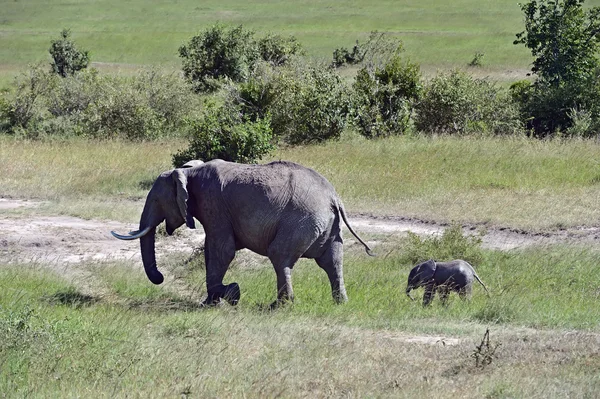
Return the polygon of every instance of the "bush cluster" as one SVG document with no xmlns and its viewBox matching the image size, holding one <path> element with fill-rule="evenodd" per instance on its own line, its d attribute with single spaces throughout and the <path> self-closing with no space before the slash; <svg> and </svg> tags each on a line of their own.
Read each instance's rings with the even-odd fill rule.
<svg viewBox="0 0 600 399">
<path fill-rule="evenodd" d="M 339 138 L 346 126 L 350 107 L 350 98 L 347 86 L 338 74 L 332 69 L 326 66 L 295 62 L 286 66 L 274 69 L 264 65 L 246 82 L 230 89 L 228 97 L 230 103 L 241 108 L 242 112 L 251 120 L 269 115 L 273 132 L 277 138 L 291 144 L 306 144 Z"/>
<path fill-rule="evenodd" d="M 190 147 L 172 157 L 176 165 L 190 158 L 211 159 L 216 157 L 243 162 L 255 162 L 281 142 L 297 145 L 338 139 L 350 123 L 363 137 L 371 139 L 415 132 L 447 134 L 513 134 L 527 131 L 539 137 L 557 134 L 580 137 L 596 136 L 600 128 L 600 71 L 597 54 L 600 49 L 600 7 L 583 9 L 583 0 L 538 0 L 521 5 L 525 18 L 525 31 L 518 34 L 515 44 L 523 44 L 532 50 L 534 80 L 520 81 L 505 90 L 484 79 L 476 79 L 461 70 L 442 73 L 427 81 L 422 78 L 419 66 L 402 57 L 402 41 L 383 33 L 373 32 L 364 43 L 357 41 L 351 51 L 341 47 L 335 50 L 332 65 L 316 64 L 297 57 L 305 52 L 295 38 L 271 34 L 257 39 L 254 33 L 240 26 L 231 28 L 216 25 L 200 33 L 179 48 L 184 77 L 149 70 L 132 77 L 104 76 L 88 68 L 89 53 L 75 48 L 68 29 L 62 30 L 60 38 L 51 42 L 52 70 L 33 67 L 16 80 L 11 92 L 0 96 L 0 131 L 31 138 L 56 135 L 75 135 L 96 138 L 121 138 L 141 140 L 188 132 L 191 138 Z M 360 65 L 352 82 L 341 77 L 337 68 L 346 64 Z M 199 93 L 211 93 L 219 105 L 210 102 L 203 114 Z M 482 55 L 478 53 L 471 64 L 478 64 Z"/>
<path fill-rule="evenodd" d="M 273 150 L 272 135 L 269 118 L 256 118 L 252 120 L 245 118 L 237 108 L 208 102 L 205 107 L 204 115 L 193 122 L 190 127 L 190 144 L 188 148 L 173 155 L 173 166 L 178 167 L 193 159 L 198 159 L 208 161 L 216 158 L 231 161 L 247 163 L 254 163 Z"/>
<path fill-rule="evenodd" d="M 221 25 L 216 25 L 193 37 L 189 42 L 179 48 L 179 54 L 182 60 L 184 76 L 193 86 L 196 92 L 213 92 L 220 88 L 223 80 L 230 80 L 237 83 L 246 81 L 249 77 L 257 62 L 262 59 L 277 66 L 285 64 L 291 56 L 303 54 L 304 50 L 294 37 L 285 38 L 278 35 L 269 35 L 258 40 L 254 36 L 254 32 L 244 29 L 242 25 L 232 28 L 227 28 Z"/>
<path fill-rule="evenodd" d="M 426 86 L 421 99 L 417 102 L 416 109 L 415 125 L 418 130 L 425 132 L 459 134 L 481 133 L 498 134 L 513 134 L 519 132 L 522 126 L 519 116 L 519 110 L 512 97 L 507 93 L 486 80 L 476 79 L 463 72 L 455 70 L 449 73 L 442 73 L 431 80 Z"/>
<path fill-rule="evenodd" d="M 414 104 L 420 97 L 422 87 L 420 69 L 418 65 L 402 59 L 399 55 L 395 55 L 391 60 L 381 67 L 377 67 L 373 70 L 367 67 L 359 70 L 353 84 L 353 98 L 354 122 L 359 132 L 367 138 L 384 137 L 407 132 L 411 127 Z"/>
<path fill-rule="evenodd" d="M 532 84 L 515 83 L 511 89 L 513 96 L 519 103 L 522 118 L 536 137 L 544 137 L 556 134 L 586 137 L 598 134 L 600 125 L 600 81 L 598 53 L 600 49 L 600 7 L 584 8 L 584 0 L 538 0 L 520 4 L 525 17 L 525 30 L 517 34 L 514 44 L 522 44 L 529 48 L 534 59 L 532 70 L 536 77 Z"/>
<path fill-rule="evenodd" d="M 4 98 L 0 104 L 1 126 L 4 131 L 30 138 L 58 135 L 65 136 L 84 136 L 94 138 L 123 138 L 135 140 L 150 139 L 185 131 L 187 120 L 193 113 L 198 101 L 184 81 L 175 75 L 161 73 L 154 70 L 144 71 L 133 77 L 125 78 L 108 75 L 102 76 L 94 69 L 86 70 L 61 78 L 55 74 L 36 67 L 16 79 L 14 94 L 9 98 Z"/>
</svg>

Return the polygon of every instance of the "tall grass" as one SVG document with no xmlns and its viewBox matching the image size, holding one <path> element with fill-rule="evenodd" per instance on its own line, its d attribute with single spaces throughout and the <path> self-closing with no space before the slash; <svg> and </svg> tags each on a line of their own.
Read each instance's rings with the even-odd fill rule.
<svg viewBox="0 0 600 399">
<path fill-rule="evenodd" d="M 380 214 L 392 214 L 444 221 L 473 221 L 527 228 L 541 229 L 596 224 L 599 214 L 599 164 L 600 146 L 595 141 L 541 141 L 522 138 L 455 138 L 451 137 L 419 138 L 400 137 L 377 141 L 352 141 L 284 150 L 277 154 L 277 158 L 293 160 L 315 169 L 330 179 L 347 205 L 354 211 L 364 211 Z"/>
<path fill-rule="evenodd" d="M 358 138 L 316 146 L 292 147 L 280 150 L 271 158 L 292 160 L 313 168 L 330 180 L 351 212 L 363 212 L 381 215 L 396 215 L 443 221 L 472 222 L 538 230 L 556 229 L 575 226 L 595 226 L 600 215 L 600 145 L 593 140 L 543 141 L 520 138 L 397 137 L 383 140 L 368 141 Z M 129 201 L 143 199 L 157 175 L 162 171 L 170 169 L 171 154 L 186 144 L 178 141 L 136 144 L 132 143 L 75 140 L 63 142 L 23 142 L 0 136 L 0 162 L 3 172 L 0 176 L 0 195 L 53 201 L 60 211 L 78 216 L 138 219 L 139 207 Z"/>
</svg>

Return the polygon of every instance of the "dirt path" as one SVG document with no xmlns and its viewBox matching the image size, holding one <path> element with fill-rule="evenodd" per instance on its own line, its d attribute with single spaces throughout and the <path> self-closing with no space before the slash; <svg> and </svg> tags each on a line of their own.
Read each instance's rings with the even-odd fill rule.
<svg viewBox="0 0 600 399">
<path fill-rule="evenodd" d="M 44 264 L 72 264 L 86 261 L 131 260 L 140 261 L 139 247 L 136 242 L 118 240 L 110 235 L 111 229 L 125 234 L 137 226 L 114 221 L 87 220 L 65 216 L 17 217 L 1 211 L 5 210 L 26 207 L 35 207 L 36 203 L 27 201 L 0 199 L 0 256 L 6 262 L 34 262 Z M 544 245 L 562 242 L 566 243 L 589 242 L 600 243 L 600 227 L 583 229 L 574 229 L 542 234 L 537 234 L 506 229 L 488 229 L 482 243 L 486 248 L 508 250 L 535 245 Z M 423 236 L 440 234 L 445 229 L 445 225 L 399 217 L 376 217 L 362 215 L 350 217 L 350 222 L 357 232 L 364 234 L 403 235 L 409 231 Z M 205 237 L 202 230 L 179 229 L 177 236 L 161 238 L 161 243 L 157 248 L 159 255 L 174 251 L 190 251 L 201 246 Z M 465 233 L 477 234 L 477 226 L 466 226 Z M 348 241 L 352 238 L 350 234 L 345 234 Z"/>
</svg>

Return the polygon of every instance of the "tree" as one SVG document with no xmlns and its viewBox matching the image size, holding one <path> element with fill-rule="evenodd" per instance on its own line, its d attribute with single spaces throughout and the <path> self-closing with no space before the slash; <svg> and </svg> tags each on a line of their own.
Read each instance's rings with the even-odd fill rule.
<svg viewBox="0 0 600 399">
<path fill-rule="evenodd" d="M 537 77 L 528 95 L 521 98 L 530 100 L 520 104 L 526 111 L 526 117 L 537 135 L 544 135 L 559 130 L 568 130 L 572 122 L 568 115 L 573 109 L 591 109 L 597 107 L 600 99 L 596 90 L 587 89 L 598 86 L 597 70 L 599 66 L 598 53 L 600 46 L 600 6 L 585 10 L 583 6 L 584 0 L 533 0 L 520 6 L 525 15 L 525 30 L 516 35 L 515 45 L 522 44 L 529 48 L 534 58 L 532 71 Z"/>
<path fill-rule="evenodd" d="M 61 76 L 66 77 L 75 73 L 80 70 L 87 68 L 90 61 L 88 50 L 81 51 L 77 49 L 73 41 L 69 39 L 71 33 L 69 29 L 63 29 L 60 38 L 51 41 L 51 47 L 49 48 L 49 52 L 53 59 L 53 62 L 51 63 L 52 71 Z"/>
<path fill-rule="evenodd" d="M 219 86 L 218 81 L 224 78 L 228 78 L 235 82 L 242 82 L 246 80 L 254 63 L 260 56 L 253 32 L 245 30 L 240 26 L 228 29 L 220 25 L 215 25 L 191 39 L 189 43 L 179 48 L 179 54 L 183 61 L 183 71 L 186 78 L 194 87 L 196 92 L 208 92 L 216 90 Z"/>
</svg>

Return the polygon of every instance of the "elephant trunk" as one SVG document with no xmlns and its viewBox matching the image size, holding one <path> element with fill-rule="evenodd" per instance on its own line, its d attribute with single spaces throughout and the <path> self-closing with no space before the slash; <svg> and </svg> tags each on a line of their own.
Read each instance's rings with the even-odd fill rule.
<svg viewBox="0 0 600 399">
<path fill-rule="evenodd" d="M 164 278 L 160 271 L 157 269 L 155 253 L 155 236 L 156 228 L 153 226 L 147 234 L 140 238 L 140 242 L 142 259 L 145 271 L 149 280 L 156 285 L 161 284 L 164 280 Z"/>
</svg>

